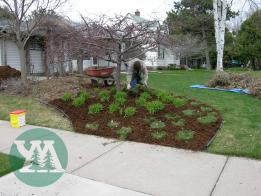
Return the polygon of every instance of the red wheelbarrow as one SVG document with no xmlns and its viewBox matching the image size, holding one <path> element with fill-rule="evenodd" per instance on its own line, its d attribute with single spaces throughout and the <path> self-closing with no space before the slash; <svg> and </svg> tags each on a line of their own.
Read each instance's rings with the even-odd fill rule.
<svg viewBox="0 0 261 196">
<path fill-rule="evenodd" d="M 101 82 L 103 82 L 106 86 L 110 86 L 114 85 L 115 81 L 114 77 L 113 76 L 114 67 L 104 67 L 94 66 L 96 67 L 91 67 L 86 69 L 85 72 L 85 74 L 89 76 L 93 85 L 97 85 Z"/>
</svg>

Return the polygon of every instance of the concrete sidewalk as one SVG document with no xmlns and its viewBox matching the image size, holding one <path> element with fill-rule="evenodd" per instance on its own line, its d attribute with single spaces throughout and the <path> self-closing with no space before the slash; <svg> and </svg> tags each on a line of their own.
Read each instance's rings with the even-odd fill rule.
<svg viewBox="0 0 261 196">
<path fill-rule="evenodd" d="M 69 154 L 69 160 L 67 172 L 59 181 L 48 187 L 36 191 L 18 181 L 14 175 L 12 174 L 0 178 L 0 195 L 12 195 L 16 189 L 19 196 L 32 194 L 37 195 L 130 195 L 136 196 L 143 195 L 168 196 L 178 195 L 187 196 L 209 196 L 240 195 L 261 196 L 261 161 L 216 155 L 199 152 L 194 152 L 171 148 L 132 142 L 126 142 L 86 135 L 52 129 L 48 129 L 59 135 L 64 141 L 67 147 Z M 18 129 L 10 128 L 9 123 L 4 121 L 0 121 L 0 151 L 8 154 L 12 144 L 16 137 L 25 131 L 36 127 L 28 126 Z"/>
</svg>

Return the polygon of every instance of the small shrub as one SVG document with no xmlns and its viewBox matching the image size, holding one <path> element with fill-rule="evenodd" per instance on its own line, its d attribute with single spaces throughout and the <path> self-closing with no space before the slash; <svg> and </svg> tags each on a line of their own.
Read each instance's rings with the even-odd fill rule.
<svg viewBox="0 0 261 196">
<path fill-rule="evenodd" d="M 187 100 L 180 98 L 174 98 L 174 100 L 172 102 L 174 106 L 178 108 L 184 106 L 187 102 Z"/>
<path fill-rule="evenodd" d="M 126 139 L 128 136 L 132 131 L 133 130 L 129 127 L 123 127 L 116 132 L 119 137 L 119 139 Z"/>
<path fill-rule="evenodd" d="M 190 130 L 181 130 L 183 131 L 178 131 L 176 135 L 176 139 L 178 140 L 187 141 L 192 140 L 194 136 L 194 132 Z"/>
<path fill-rule="evenodd" d="M 117 92 L 114 96 L 116 104 L 117 103 L 122 106 L 123 105 L 126 103 L 127 99 L 126 100 L 127 96 L 127 93 L 122 91 L 119 91 L 121 92 Z"/>
<path fill-rule="evenodd" d="M 85 128 L 93 130 L 97 130 L 99 128 L 99 124 L 93 123 L 87 123 L 85 126 Z"/>
<path fill-rule="evenodd" d="M 208 112 L 212 111 L 212 108 L 205 106 L 203 106 L 199 109 L 202 109 L 200 110 L 204 112 Z"/>
<path fill-rule="evenodd" d="M 61 99 L 66 102 L 70 101 L 71 99 L 72 101 L 72 94 L 70 93 L 64 93 L 64 94 Z"/>
<path fill-rule="evenodd" d="M 166 126 L 164 122 L 160 121 L 155 121 L 151 123 L 150 126 L 151 128 L 156 129 L 160 129 L 165 127 Z"/>
<path fill-rule="evenodd" d="M 147 102 L 147 99 L 143 98 L 144 97 L 140 97 L 136 100 L 136 104 L 139 106 L 143 106 L 142 107 L 146 106 Z"/>
<path fill-rule="evenodd" d="M 189 110 L 185 110 L 181 112 L 186 116 L 195 116 L 196 115 L 196 111 L 195 110 L 187 109 Z"/>
<path fill-rule="evenodd" d="M 151 98 L 150 94 L 148 92 L 144 92 L 140 94 L 140 98 L 143 98 L 147 100 Z"/>
<path fill-rule="evenodd" d="M 172 103 L 174 99 L 174 97 L 170 94 L 166 92 L 160 91 L 156 91 L 155 96 L 159 99 L 165 103 Z"/>
<path fill-rule="evenodd" d="M 127 97 L 127 93 L 123 91 L 118 91 L 120 92 L 117 92 L 114 96 L 115 99 L 119 98 L 123 98 L 126 99 Z"/>
<path fill-rule="evenodd" d="M 216 73 L 213 77 L 208 83 L 207 86 L 212 87 L 225 86 L 229 86 L 231 83 L 230 77 L 229 73 L 227 73 L 223 71 L 220 71 Z"/>
<path fill-rule="evenodd" d="M 93 104 L 89 106 L 88 111 L 89 114 L 95 114 L 100 113 L 103 109 L 103 105 L 99 103 L 95 104 Z"/>
<path fill-rule="evenodd" d="M 115 86 L 112 86 L 110 89 L 111 94 L 116 94 L 117 90 Z"/>
<path fill-rule="evenodd" d="M 110 98 L 110 92 L 108 91 L 100 91 L 99 94 L 99 96 L 102 102 L 109 102 Z"/>
<path fill-rule="evenodd" d="M 201 104 L 198 102 L 194 101 L 190 103 L 192 106 L 199 106 Z"/>
<path fill-rule="evenodd" d="M 185 125 L 185 120 L 183 119 L 181 119 L 175 122 L 173 122 L 171 123 L 175 126 L 182 127 Z"/>
<path fill-rule="evenodd" d="M 112 103 L 114 104 L 110 104 L 109 107 L 109 113 L 113 113 L 119 111 L 120 109 L 120 105 L 117 103 Z"/>
<path fill-rule="evenodd" d="M 146 108 L 150 114 L 154 114 L 161 110 L 162 110 L 166 107 L 165 106 L 161 101 L 151 101 L 153 102 L 148 102 L 146 106 Z"/>
<path fill-rule="evenodd" d="M 74 105 L 72 106 L 78 107 L 82 106 L 85 102 L 86 101 L 84 97 L 80 96 L 78 97 L 77 97 L 74 99 L 72 104 Z"/>
<path fill-rule="evenodd" d="M 261 99 L 261 80 L 260 78 L 258 79 L 254 79 L 253 82 L 251 82 L 249 86 L 250 86 L 249 89 L 250 89 L 250 93 L 254 96 L 260 99 Z"/>
<path fill-rule="evenodd" d="M 164 131 L 156 131 L 151 134 L 151 135 L 153 139 L 157 140 L 161 140 L 167 137 L 167 133 Z"/>
<path fill-rule="evenodd" d="M 82 97 L 86 102 L 90 97 L 91 96 L 90 93 L 89 93 L 85 91 L 81 91 L 80 93 L 79 91 L 78 97 Z"/>
<path fill-rule="evenodd" d="M 215 123 L 217 121 L 217 117 L 216 116 L 212 114 L 207 114 L 209 115 L 200 117 L 197 119 L 199 123 L 200 122 L 202 124 L 208 124 Z"/>
<path fill-rule="evenodd" d="M 127 107 L 124 111 L 124 117 L 130 117 L 134 116 L 136 112 L 136 108 L 134 107 Z"/>
<path fill-rule="evenodd" d="M 177 116 L 174 114 L 165 114 L 164 117 L 168 119 L 176 119 Z"/>
<path fill-rule="evenodd" d="M 115 103 L 119 104 L 121 106 L 125 104 L 127 100 L 128 99 L 121 97 L 119 97 L 115 99 Z"/>
<path fill-rule="evenodd" d="M 120 124 L 120 123 L 112 120 L 106 125 L 110 128 L 118 128 Z"/>
</svg>

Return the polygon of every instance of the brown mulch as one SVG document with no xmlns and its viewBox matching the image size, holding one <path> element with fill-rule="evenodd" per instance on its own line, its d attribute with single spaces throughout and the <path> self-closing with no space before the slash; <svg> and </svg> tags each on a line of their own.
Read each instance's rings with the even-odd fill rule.
<svg viewBox="0 0 261 196">
<path fill-rule="evenodd" d="M 217 110 L 213 109 L 213 112 L 217 112 L 218 118 L 216 123 L 205 125 L 198 123 L 197 118 L 201 115 L 206 115 L 208 112 L 202 112 L 193 117 L 184 116 L 182 112 L 183 110 L 192 109 L 199 111 L 201 106 L 207 106 L 204 104 L 197 106 L 193 106 L 189 103 L 179 109 L 170 104 L 166 105 L 165 109 L 154 115 L 149 115 L 145 108 L 139 107 L 135 105 L 135 97 L 129 96 L 125 107 L 132 106 L 136 106 L 138 112 L 132 117 L 127 118 L 117 112 L 113 114 L 108 113 L 109 103 L 103 104 L 104 110 L 100 113 L 95 115 L 91 115 L 87 112 L 89 105 L 101 102 L 95 97 L 90 99 L 82 106 L 78 108 L 74 107 L 70 102 L 65 102 L 60 99 L 55 99 L 49 103 L 64 111 L 69 117 L 73 125 L 76 132 L 110 138 L 118 138 L 116 132 L 120 127 L 129 127 L 132 127 L 132 133 L 127 138 L 127 140 L 132 141 L 174 147 L 195 150 L 200 150 L 204 149 L 220 127 L 222 122 L 222 118 L 220 114 Z M 159 129 L 167 132 L 168 136 L 162 140 L 156 140 L 151 137 L 152 129 L 150 126 L 151 121 L 148 120 L 152 117 L 162 121 L 166 124 L 165 128 Z M 190 130 L 194 132 L 194 138 L 190 141 L 181 141 L 176 139 L 176 133 L 181 130 Z M 164 114 L 173 114 L 173 113 L 186 121 L 185 125 L 183 128 L 172 125 L 172 119 L 167 119 Z M 112 120 L 121 123 L 119 128 L 113 129 L 110 128 L 106 125 Z M 94 123 L 99 124 L 99 130 L 92 130 L 84 127 L 88 123 Z M 112 99 L 110 103 L 114 102 Z"/>
<path fill-rule="evenodd" d="M 2 81 L 5 80 L 9 78 L 19 78 L 21 76 L 21 72 L 15 69 L 10 67 L 11 66 L 0 66 L 0 85 Z"/>
</svg>

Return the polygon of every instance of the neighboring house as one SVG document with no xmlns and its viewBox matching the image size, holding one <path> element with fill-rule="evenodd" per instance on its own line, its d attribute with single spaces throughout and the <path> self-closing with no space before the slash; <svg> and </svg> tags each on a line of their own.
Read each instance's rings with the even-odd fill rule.
<svg viewBox="0 0 261 196">
<path fill-rule="evenodd" d="M 179 54 L 176 54 L 172 51 L 167 46 L 162 43 L 155 49 L 156 50 L 146 52 L 144 61 L 147 66 L 156 67 L 172 65 L 175 65 L 180 66 L 180 59 Z M 129 13 L 126 15 L 126 19 L 127 18 L 138 24 L 139 23 L 145 22 L 149 21 L 139 15 L 141 13 L 137 10 L 134 14 Z M 157 21 L 155 21 L 155 31 L 161 24 Z"/>
<path fill-rule="evenodd" d="M 6 21 L 0 21 L 0 65 L 8 65 L 18 70 L 22 69 L 21 68 L 20 63 L 19 51 L 18 48 L 16 44 L 10 37 L 6 36 L 8 29 L 8 22 Z M 43 45 L 41 37 L 34 36 L 29 40 L 29 44 L 26 48 L 27 56 L 27 61 L 28 65 L 31 65 L 28 67 L 28 71 L 29 75 L 31 73 L 42 74 L 45 72 L 44 65 L 44 54 Z"/>
</svg>

